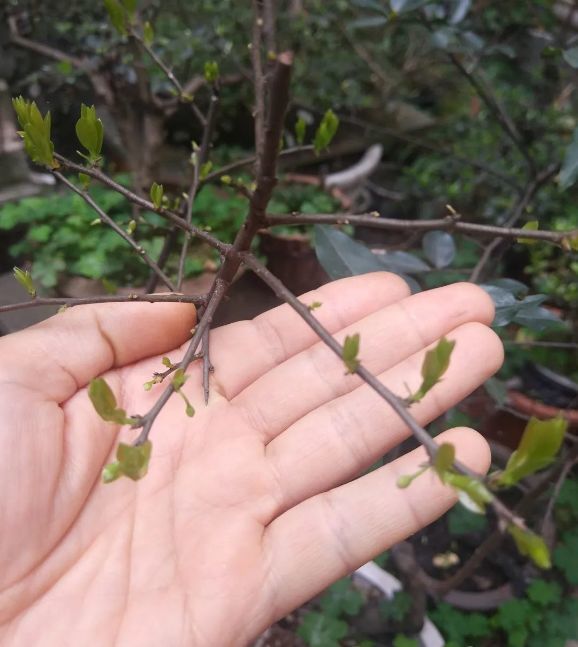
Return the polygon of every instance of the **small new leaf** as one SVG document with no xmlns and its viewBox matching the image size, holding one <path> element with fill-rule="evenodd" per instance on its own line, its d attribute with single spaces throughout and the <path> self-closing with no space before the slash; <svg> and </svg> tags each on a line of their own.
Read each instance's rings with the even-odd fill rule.
<svg viewBox="0 0 578 647">
<path fill-rule="evenodd" d="M 97 117 L 95 106 L 89 107 L 82 103 L 81 108 L 81 115 L 76 124 L 75 130 L 79 141 L 88 151 L 88 156 L 82 155 L 88 160 L 90 164 L 95 164 L 99 161 L 103 142 L 103 128 L 102 121 Z"/>
<path fill-rule="evenodd" d="M 438 447 L 434 462 L 434 468 L 441 477 L 442 475 L 452 467 L 455 459 L 455 446 L 449 443 L 444 443 Z"/>
<path fill-rule="evenodd" d="M 410 486 L 413 482 L 416 479 L 424 473 L 429 469 L 429 465 L 425 465 L 416 472 L 414 474 L 402 475 L 397 479 L 397 488 L 404 489 Z"/>
<path fill-rule="evenodd" d="M 344 363 L 347 369 L 347 373 L 351 374 L 355 372 L 359 366 L 358 353 L 359 353 L 360 337 L 359 332 L 351 336 L 346 336 L 343 346 L 342 357 Z"/>
<path fill-rule="evenodd" d="M 438 343 L 436 347 L 427 352 L 423 363 L 421 372 L 422 376 L 422 383 L 418 390 L 407 400 L 410 404 L 420 401 L 432 387 L 436 385 L 447 370 L 452 352 L 455 346 L 455 341 L 450 341 L 444 337 Z"/>
<path fill-rule="evenodd" d="M 143 478 L 147 474 L 152 448 L 151 441 L 147 441 L 142 444 L 134 446 L 120 443 L 117 449 L 116 457 L 122 474 L 135 481 Z"/>
<path fill-rule="evenodd" d="M 184 372 L 184 369 L 180 368 L 175 371 L 173 376 L 172 383 L 173 387 L 175 391 L 179 391 L 186 381 L 187 377 Z"/>
<path fill-rule="evenodd" d="M 215 61 L 208 61 L 204 63 L 204 76 L 206 81 L 211 84 L 214 84 L 217 80 L 219 76 L 219 64 Z"/>
<path fill-rule="evenodd" d="M 508 487 L 514 485 L 527 476 L 545 468 L 553 461 L 561 446 L 568 424 L 566 420 L 560 417 L 547 420 L 539 420 L 532 417 L 527 424 L 518 447 L 511 455 L 504 471 L 496 475 L 492 480 L 496 485 Z"/>
<path fill-rule="evenodd" d="M 200 180 L 204 180 L 209 174 L 211 171 L 213 167 L 213 163 L 209 160 L 201 165 L 200 170 Z"/>
<path fill-rule="evenodd" d="M 460 503 L 467 509 L 472 512 L 479 514 L 483 514 L 487 504 L 493 500 L 493 495 L 482 482 L 466 475 L 458 474 L 449 470 L 440 475 L 441 480 L 448 485 L 454 488 L 457 492 Z"/>
<path fill-rule="evenodd" d="M 311 312 L 321 307 L 323 302 L 315 301 L 313 302 L 307 306 L 308 310 Z"/>
<path fill-rule="evenodd" d="M 170 357 L 164 356 L 162 359 L 162 363 L 165 367 L 169 368 L 173 368 L 174 366 L 174 365 L 169 358 Z"/>
<path fill-rule="evenodd" d="M 324 115 L 314 137 L 314 149 L 316 154 L 318 154 L 329 146 L 337 131 L 339 124 L 339 119 L 335 113 L 329 108 Z"/>
<path fill-rule="evenodd" d="M 146 45 L 151 46 L 154 41 L 154 30 L 150 22 L 146 21 L 144 25 L 143 32 L 143 39 Z"/>
<path fill-rule="evenodd" d="M 12 100 L 13 106 L 16 112 L 19 124 L 23 130 L 17 132 L 23 138 L 25 150 L 33 162 L 52 168 L 58 168 L 58 163 L 54 158 L 54 146 L 51 140 L 51 117 L 48 111 L 43 118 L 35 102 L 31 102 L 26 100 L 21 96 Z"/>
<path fill-rule="evenodd" d="M 129 235 L 131 235 L 135 232 L 137 225 L 136 221 L 134 219 L 129 221 L 128 225 L 126 230 Z"/>
<path fill-rule="evenodd" d="M 150 194 L 151 200 L 156 209 L 160 209 L 162 206 L 162 202 L 164 193 L 164 189 L 163 185 L 158 183 L 154 182 L 150 189 Z"/>
<path fill-rule="evenodd" d="M 98 378 L 91 381 L 89 387 L 88 394 L 93 406 L 100 417 L 105 421 L 122 425 L 126 424 L 130 425 L 134 423 L 135 419 L 127 416 L 125 411 L 117 406 L 116 398 L 106 381 L 102 378 Z"/>
<path fill-rule="evenodd" d="M 107 464 L 103 469 L 102 474 L 102 479 L 104 483 L 108 483 L 112 482 L 116 480 L 122 476 L 122 471 L 121 467 L 119 463 L 115 461 L 115 462 Z"/>
<path fill-rule="evenodd" d="M 541 569 L 551 569 L 551 560 L 549 551 L 542 537 L 531 531 L 522 529 L 514 525 L 510 525 L 507 530 L 513 538 L 516 544 L 518 550 L 522 555 L 530 557 L 533 562 Z"/>
<path fill-rule="evenodd" d="M 32 298 L 35 298 L 37 294 L 30 272 L 22 269 L 18 267 L 13 268 L 14 277 L 20 284 L 28 293 Z"/>
<path fill-rule="evenodd" d="M 301 145 L 304 143 L 307 125 L 303 117 L 299 117 L 295 125 L 295 135 L 297 143 Z"/>
<path fill-rule="evenodd" d="M 539 222 L 536 220 L 525 223 L 522 229 L 530 231 L 537 231 L 539 228 Z M 518 238 L 515 240 L 519 243 L 529 245 L 535 244 L 538 242 L 537 239 L 525 238 Z"/>
<path fill-rule="evenodd" d="M 110 21 L 112 25 L 120 35 L 125 36 L 127 32 L 125 21 L 125 10 L 118 0 L 103 0 L 104 4 L 109 16 Z"/>
</svg>

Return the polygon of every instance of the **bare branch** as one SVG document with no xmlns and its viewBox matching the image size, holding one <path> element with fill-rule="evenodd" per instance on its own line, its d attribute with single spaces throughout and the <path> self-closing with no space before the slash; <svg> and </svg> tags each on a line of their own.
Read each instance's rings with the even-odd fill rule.
<svg viewBox="0 0 578 647">
<path fill-rule="evenodd" d="M 160 303 L 189 303 L 197 306 L 201 306 L 205 304 L 207 300 L 207 295 L 187 295 L 174 293 L 170 294 L 157 293 L 151 294 L 142 294 L 135 292 L 127 295 L 105 295 L 101 296 L 77 298 L 43 297 L 37 297 L 31 300 L 24 302 L 4 305 L 0 306 L 0 313 L 4 313 L 9 312 L 43 306 L 61 306 L 72 307 L 81 305 L 111 303 L 124 303 L 137 302 Z"/>
<path fill-rule="evenodd" d="M 126 232 L 111 219 L 98 205 L 87 192 L 80 189 L 58 171 L 53 171 L 53 175 L 75 193 L 84 199 L 84 200 L 98 215 L 101 221 L 110 227 L 122 238 L 127 242 L 159 278 L 172 291 L 176 291 L 172 282 L 158 266 L 156 262 L 148 255 L 145 249 L 141 246 Z"/>
<path fill-rule="evenodd" d="M 252 43 L 251 44 L 251 56 L 253 71 L 253 81 L 254 87 L 255 109 L 254 119 L 255 125 L 255 144 L 257 163 L 256 175 L 259 176 L 261 172 L 259 166 L 263 153 L 264 139 L 265 135 L 264 131 L 265 117 L 265 82 L 261 51 L 263 26 L 264 22 L 263 15 L 263 0 L 253 0 L 253 14 L 254 12 Z"/>
</svg>

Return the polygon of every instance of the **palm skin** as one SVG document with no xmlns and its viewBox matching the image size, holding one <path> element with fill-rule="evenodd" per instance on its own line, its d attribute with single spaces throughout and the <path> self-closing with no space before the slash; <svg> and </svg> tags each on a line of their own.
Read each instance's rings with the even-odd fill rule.
<svg viewBox="0 0 578 647">
<path fill-rule="evenodd" d="M 247 645 L 267 626 L 373 556 L 437 518 L 455 502 L 454 494 L 428 473 L 403 492 L 396 487 L 397 475 L 414 471 L 425 456 L 420 449 L 360 478 L 369 465 L 407 436 L 407 430 L 388 406 L 355 377 L 344 375 L 343 365 L 285 305 L 250 322 L 242 322 L 212 331 L 211 350 L 215 370 L 209 406 L 203 405 L 199 366 L 191 366 L 185 390 L 197 410 L 194 418 L 185 417 L 183 400 L 174 395 L 158 417 L 151 436 L 153 452 L 148 476 L 137 483 L 124 478 L 106 486 L 100 482 L 101 468 L 113 456 L 118 440 L 133 441 L 136 432 L 100 421 L 92 408 L 85 389 L 90 379 L 103 374 L 128 414 L 145 414 L 165 386 L 145 392 L 142 385 L 161 365 L 162 354 L 177 362 L 182 355 L 196 314 L 190 305 L 137 303 L 76 308 L 23 332 L 0 339 L 0 416 L 2 487 L 0 495 L 0 643 L 6 647 L 36 645 L 222 647 Z M 405 284 L 390 274 L 373 274 L 337 282 L 302 297 L 303 302 L 322 301 L 317 317 L 340 340 L 353 332 L 361 332 L 360 360 L 398 394 L 419 384 L 423 352 L 445 334 L 457 343 L 447 376 L 412 411 L 422 424 L 434 419 L 474 389 L 501 365 L 501 345 L 488 327 L 494 312 L 485 293 L 471 285 L 457 285 L 409 297 Z M 470 429 L 446 431 L 461 460 L 483 473 L 490 460 L 485 441 Z"/>
</svg>

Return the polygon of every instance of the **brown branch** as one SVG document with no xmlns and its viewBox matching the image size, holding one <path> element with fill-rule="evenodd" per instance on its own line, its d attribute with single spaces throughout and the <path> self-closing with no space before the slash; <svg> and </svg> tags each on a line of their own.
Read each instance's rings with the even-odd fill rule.
<svg viewBox="0 0 578 647">
<path fill-rule="evenodd" d="M 442 219 L 422 220 L 409 220 L 381 218 L 377 212 L 356 215 L 344 214 L 324 214 L 306 215 L 302 214 L 274 215 L 268 215 L 266 222 L 268 227 L 283 225 L 332 224 L 362 226 L 378 229 L 414 232 L 425 232 L 433 230 L 443 230 L 460 233 L 511 239 L 526 238 L 562 245 L 564 240 L 578 235 L 578 229 L 565 231 L 534 230 L 486 225 L 461 221 L 459 214 L 452 214 Z"/>
<path fill-rule="evenodd" d="M 192 225 L 187 225 L 180 215 L 168 209 L 162 208 L 156 208 L 152 202 L 136 194 L 113 180 L 97 168 L 85 166 L 77 164 L 58 154 L 55 154 L 55 158 L 60 162 L 63 167 L 76 172 L 83 173 L 96 180 L 119 193 L 132 203 L 152 212 L 154 212 L 168 220 L 181 230 L 190 232 L 193 235 L 202 240 L 223 254 L 227 252 L 231 246 L 222 242 L 207 232 Z"/>
<path fill-rule="evenodd" d="M 178 365 L 178 368 L 182 368 L 184 372 L 196 356 L 197 349 L 205 334 L 205 330 L 209 329 L 215 312 L 225 293 L 229 285 L 217 277 L 215 281 L 214 287 L 202 316 L 196 327 L 184 357 Z M 150 410 L 143 416 L 137 416 L 133 428 L 142 427 L 142 430 L 134 444 L 137 445 L 143 444 L 147 440 L 155 420 L 159 413 L 175 391 L 173 384 L 171 382 Z"/>
<path fill-rule="evenodd" d="M 278 298 L 290 305 L 293 309 L 334 353 L 341 359 L 343 355 L 343 348 L 311 312 L 307 305 L 303 303 L 284 286 L 254 255 L 245 252 L 241 254 L 242 260 L 265 284 L 269 286 Z M 416 440 L 424 447 L 432 463 L 438 453 L 438 445 L 425 429 L 419 425 L 409 411 L 406 402 L 391 391 L 374 375 L 360 363 L 354 372 L 388 404 L 407 426 Z M 500 519 L 508 525 L 513 524 L 525 530 L 524 522 L 497 498 L 494 496 L 490 504 Z M 485 479 L 481 476 L 456 460 L 454 467 L 459 473 L 480 481 Z"/>
<path fill-rule="evenodd" d="M 179 100 L 189 103 L 194 113 L 201 125 L 206 126 L 205 117 L 193 101 L 192 95 L 189 95 L 180 83 L 172 70 L 145 41 L 142 36 L 133 29 L 131 29 L 130 34 L 132 37 L 148 55 L 155 64 L 165 75 L 169 81 L 177 91 Z"/>
<path fill-rule="evenodd" d="M 0 313 L 3 313 L 26 309 L 43 306 L 61 306 L 72 307 L 81 305 L 111 303 L 147 302 L 150 303 L 189 303 L 198 306 L 203 306 L 207 300 L 207 295 L 162 294 L 162 293 L 149 294 L 131 293 L 127 295 L 105 295 L 101 296 L 77 298 L 57 297 L 37 297 L 31 300 L 24 302 L 4 305 L 0 306 Z"/>
<path fill-rule="evenodd" d="M 169 289 L 174 292 L 175 290 L 172 282 L 158 266 L 156 262 L 149 256 L 144 248 L 140 245 L 126 232 L 111 219 L 99 206 L 86 191 L 81 190 L 58 171 L 53 171 L 54 176 L 71 190 L 82 198 L 98 215 L 101 221 L 106 224 L 116 232 L 143 260 L 150 268 Z"/>
<path fill-rule="evenodd" d="M 163 270 L 170 257 L 172 250 L 177 238 L 177 230 L 174 226 L 166 234 L 163 242 L 163 246 L 157 260 L 157 265 Z M 153 293 L 157 287 L 158 281 L 158 276 L 153 272 L 151 272 L 145 288 L 146 293 Z"/>
<path fill-rule="evenodd" d="M 263 33 L 267 57 L 275 55 L 277 51 L 276 36 L 276 0 L 263 0 L 263 10 L 262 14 L 263 18 Z"/>
<path fill-rule="evenodd" d="M 15 16 L 8 16 L 8 24 L 10 32 L 10 38 L 9 43 L 36 53 L 51 59 L 62 62 L 66 62 L 79 69 L 89 74 L 90 70 L 88 63 L 84 60 L 68 54 L 60 50 L 44 44 L 32 40 L 20 35 L 18 30 L 17 19 Z"/>
<path fill-rule="evenodd" d="M 210 359 L 210 332 L 209 328 L 206 328 L 203 335 L 202 342 L 203 368 L 203 374 L 202 379 L 205 404 L 208 404 L 210 392 L 210 374 L 215 370 Z"/>
<path fill-rule="evenodd" d="M 255 163 L 257 157 L 253 155 L 248 157 L 232 162 L 207 175 L 200 183 L 203 184 L 212 182 L 226 175 Z M 315 148 L 311 145 L 303 145 L 289 148 L 280 152 L 279 158 L 285 158 L 303 152 L 313 152 Z"/>
<path fill-rule="evenodd" d="M 528 205 L 533 199 L 538 190 L 552 177 L 558 172 L 559 164 L 553 164 L 542 171 L 533 178 L 527 185 L 523 193 L 515 204 L 510 214 L 505 223 L 505 228 L 510 228 L 517 223 L 524 213 Z M 469 279 L 472 283 L 478 281 L 486 264 L 488 263 L 494 252 L 501 244 L 503 238 L 496 238 L 487 246 L 471 274 Z M 524 234 L 524 237 L 530 237 Z"/>
<path fill-rule="evenodd" d="M 194 154 L 196 155 L 193 172 L 193 181 L 189 189 L 186 201 L 185 222 L 189 228 L 192 223 L 192 210 L 199 186 L 200 178 L 202 167 L 208 159 L 209 152 L 215 129 L 219 102 L 219 87 L 214 85 L 207 116 L 204 120 L 204 128 L 202 142 L 199 150 Z M 185 232 L 179 261 L 177 283 L 177 290 L 180 290 L 184 279 L 185 265 L 191 235 L 188 231 Z"/>
<path fill-rule="evenodd" d="M 256 174 L 258 177 L 261 173 L 259 165 L 262 158 L 265 134 L 265 82 L 261 51 L 262 43 L 263 21 L 263 0 L 253 0 L 253 12 L 254 16 L 251 49 L 251 56 L 253 72 L 255 107 L 254 121 L 255 125 L 255 144 L 257 165 Z"/>
</svg>

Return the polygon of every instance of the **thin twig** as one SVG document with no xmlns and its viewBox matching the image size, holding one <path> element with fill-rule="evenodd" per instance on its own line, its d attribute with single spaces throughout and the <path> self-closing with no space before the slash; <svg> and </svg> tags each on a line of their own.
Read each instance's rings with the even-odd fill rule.
<svg viewBox="0 0 578 647">
<path fill-rule="evenodd" d="M 196 157 L 193 170 L 193 180 L 188 192 L 186 201 L 185 222 L 189 228 L 192 223 L 192 215 L 193 207 L 199 186 L 201 171 L 209 156 L 209 152 L 215 128 L 219 102 L 219 91 L 218 86 L 214 85 L 211 97 L 210 104 L 204 127 L 202 142 L 199 151 L 195 153 Z M 190 234 L 187 230 L 184 235 L 179 262 L 177 282 L 177 290 L 181 290 L 183 279 L 184 281 L 185 265 L 190 239 Z"/>
<path fill-rule="evenodd" d="M 507 346 L 534 347 L 569 349 L 578 349 L 578 343 L 572 342 L 541 341 L 535 340 L 504 340 L 503 343 Z"/>
<path fill-rule="evenodd" d="M 170 257 L 171 252 L 177 237 L 177 229 L 173 226 L 166 234 L 163 242 L 163 246 L 157 260 L 158 267 L 163 270 Z M 158 276 L 153 272 L 151 272 L 145 288 L 146 293 L 153 293 L 157 287 L 158 281 Z"/>
<path fill-rule="evenodd" d="M 184 357 L 177 366 L 185 371 L 196 355 L 197 349 L 202 340 L 205 330 L 209 328 L 214 314 L 226 291 L 228 286 L 225 282 L 217 278 L 211 295 L 201 318 L 197 325 Z M 136 423 L 134 427 L 142 427 L 142 430 L 134 444 L 139 445 L 143 444 L 147 440 L 155 420 L 158 415 L 175 390 L 171 382 L 167 387 L 155 404 L 144 416 L 136 417 Z"/>
<path fill-rule="evenodd" d="M 158 214 L 168 220 L 181 230 L 187 231 L 219 251 L 223 254 L 227 252 L 231 246 L 222 242 L 207 232 L 192 225 L 187 225 L 180 215 L 170 210 L 163 207 L 158 208 L 150 201 L 136 194 L 113 180 L 97 168 L 93 167 L 86 167 L 71 161 L 59 154 L 55 154 L 55 158 L 60 162 L 63 167 L 81 173 L 83 173 L 121 194 L 131 202 L 145 209 Z"/>
<path fill-rule="evenodd" d="M 559 164 L 553 164 L 548 167 L 538 174 L 528 183 L 518 201 L 515 203 L 510 215 L 505 222 L 505 227 L 510 228 L 514 226 L 523 215 L 528 205 L 532 200 L 540 188 L 552 177 L 556 174 L 559 168 Z M 498 248 L 502 242 L 502 237 L 493 239 L 485 249 L 482 255 L 471 274 L 469 279 L 472 283 L 478 281 L 486 264 L 488 263 L 494 252 Z M 525 233 L 523 236 L 529 238 Z"/>
<path fill-rule="evenodd" d="M 264 283 L 270 287 L 278 298 L 290 305 L 319 337 L 340 359 L 343 355 L 343 348 L 311 312 L 307 305 L 303 303 L 285 287 L 283 283 L 268 270 L 254 255 L 245 252 L 241 254 L 242 260 Z M 408 427 L 414 437 L 425 449 L 432 463 L 438 453 L 438 444 L 421 425 L 419 425 L 409 411 L 406 402 L 391 391 L 375 376 L 360 363 L 354 371 L 358 376 L 390 405 L 394 411 Z M 512 524 L 525 529 L 524 522 L 497 498 L 493 497 L 490 504 L 500 519 L 508 525 Z M 480 481 L 484 478 L 456 460 L 454 467 L 458 472 L 476 480 Z"/>
<path fill-rule="evenodd" d="M 178 98 L 183 102 L 189 103 L 194 113 L 201 125 L 206 126 L 206 121 L 204 116 L 194 102 L 192 96 L 187 94 L 185 90 L 177 78 L 172 70 L 145 41 L 142 36 L 133 29 L 131 29 L 130 34 L 137 42 L 164 74 L 176 90 L 178 94 Z"/>
<path fill-rule="evenodd" d="M 101 296 L 77 298 L 69 297 L 37 297 L 29 301 L 4 305 L 0 306 L 0 313 L 3 313 L 43 306 L 62 306 L 71 307 L 90 304 L 115 303 L 141 302 L 156 303 L 189 303 L 197 306 L 201 306 L 205 304 L 207 299 L 207 295 L 161 294 L 149 294 L 131 293 L 127 295 L 105 295 Z"/>
<path fill-rule="evenodd" d="M 311 215 L 303 214 L 267 215 L 267 226 L 282 225 L 333 224 L 363 226 L 377 229 L 406 231 L 413 232 L 425 232 L 433 230 L 444 230 L 483 236 L 513 239 L 524 238 L 543 241 L 561 245 L 565 239 L 578 236 L 578 229 L 566 231 L 528 230 L 517 228 L 495 226 L 464 222 L 460 218 L 460 214 L 452 214 L 442 219 L 422 220 L 409 220 L 381 218 L 377 212 L 372 212 L 358 215 L 350 214 L 317 214 Z"/>
<path fill-rule="evenodd" d="M 203 388 L 205 404 L 208 404 L 210 392 L 210 373 L 215 371 L 210 359 L 210 329 L 206 328 L 203 335 L 202 342 L 203 370 Z"/>
<path fill-rule="evenodd" d="M 255 138 L 256 160 L 257 164 L 256 175 L 260 175 L 259 163 L 263 155 L 263 150 L 265 134 L 265 83 L 261 51 L 262 46 L 263 18 L 263 0 L 253 0 L 253 12 L 254 16 L 251 49 L 251 56 L 253 72 L 254 93 L 255 107 L 254 121 L 255 125 Z"/>
<path fill-rule="evenodd" d="M 124 240 L 128 243 L 143 260 L 158 276 L 169 289 L 174 292 L 175 290 L 173 283 L 159 267 L 155 261 L 149 256 L 144 248 L 140 245 L 125 231 L 112 220 L 99 206 L 91 197 L 87 192 L 80 189 L 58 171 L 53 171 L 54 176 L 71 190 L 82 198 L 98 215 L 101 221 L 105 223 L 110 227 Z"/>
</svg>

